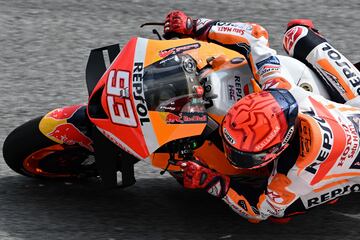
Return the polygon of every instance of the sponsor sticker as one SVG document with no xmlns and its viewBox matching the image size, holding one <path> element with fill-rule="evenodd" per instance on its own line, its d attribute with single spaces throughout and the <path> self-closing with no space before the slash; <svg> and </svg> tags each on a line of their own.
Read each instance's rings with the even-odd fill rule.
<svg viewBox="0 0 360 240">
<path fill-rule="evenodd" d="M 355 157 L 355 160 L 350 168 L 360 169 L 359 164 L 356 168 L 356 162 L 360 163 L 356 156 L 358 155 L 359 142 L 359 138 L 358 133 L 353 123 L 349 124 L 347 124 L 343 123 L 342 126 L 345 133 L 346 139 L 346 144 L 344 149 L 342 155 L 341 155 L 337 165 L 338 167 L 342 167 L 346 161 L 353 160 Z"/>
<path fill-rule="evenodd" d="M 278 126 L 276 126 L 270 134 L 269 132 L 269 135 L 260 143 L 256 146 L 255 147 L 256 150 L 259 151 L 263 150 L 264 147 L 266 147 L 266 145 L 270 143 L 277 135 L 280 131 L 280 127 Z"/>
<path fill-rule="evenodd" d="M 350 167 L 350 169 L 360 169 L 360 158 L 359 158 L 355 159 L 355 160 Z"/>
<path fill-rule="evenodd" d="M 228 97 L 230 101 L 236 101 L 240 100 L 244 95 L 245 97 L 245 90 L 243 91 L 242 83 L 241 80 L 240 76 L 236 76 L 235 74 L 234 78 L 234 82 L 230 82 L 233 84 L 228 84 Z"/>
<path fill-rule="evenodd" d="M 164 58 L 170 55 L 171 54 L 175 54 L 182 53 L 182 52 L 195 49 L 200 48 L 200 43 L 192 43 L 194 44 L 189 44 L 175 47 L 163 50 L 160 51 L 159 54 L 160 57 Z"/>
<path fill-rule="evenodd" d="M 233 210 L 241 216 L 243 216 L 245 218 L 250 218 L 250 215 L 245 210 L 235 203 L 234 202 L 230 197 L 226 195 L 223 199 Z"/>
<path fill-rule="evenodd" d="M 336 69 L 338 73 L 345 77 L 346 80 L 353 89 L 352 90 L 358 94 L 360 94 L 360 78 L 359 71 L 340 53 L 330 45 L 327 43 L 323 43 L 323 44 L 319 46 L 322 46 L 321 50 L 325 53 L 326 53 L 328 58 L 332 63 L 331 65 Z M 332 76 L 335 74 L 330 74 L 329 78 L 335 86 L 341 90 L 342 86 L 338 81 L 339 80 L 336 76 Z M 340 84 L 341 88 L 338 86 Z"/>
<path fill-rule="evenodd" d="M 213 21 L 212 20 L 204 18 L 201 18 L 197 20 L 196 25 L 196 29 L 197 31 L 204 27 L 205 26 L 209 23 Z"/>
<path fill-rule="evenodd" d="M 92 152 L 94 152 L 94 150 L 92 146 L 92 140 L 81 132 L 81 131 L 72 124 L 70 123 L 66 123 L 58 125 L 57 125 L 53 131 L 48 134 L 48 136 L 52 137 L 62 142 L 67 145 L 72 145 L 76 144 L 76 143 Z"/>
<path fill-rule="evenodd" d="M 226 128 L 223 128 L 223 132 L 225 137 L 228 141 L 230 143 L 233 145 L 237 143 L 236 142 L 234 139 L 229 133 Z"/>
<path fill-rule="evenodd" d="M 308 195 L 301 197 L 301 199 L 304 205 L 307 209 L 320 205 L 324 203 L 332 200 L 341 196 L 356 192 L 360 192 L 360 184 L 357 183 L 355 184 L 340 185 L 334 187 L 329 190 L 317 193 L 312 193 Z"/>
<path fill-rule="evenodd" d="M 268 65 L 270 66 L 266 66 L 262 67 L 260 71 L 259 70 L 259 75 L 264 75 L 270 72 L 280 71 L 280 66 L 276 65 Z"/>
<path fill-rule="evenodd" d="M 144 63 L 142 62 L 134 62 L 133 73 L 133 83 L 132 81 L 133 87 L 133 93 L 134 101 L 136 105 L 136 111 L 141 125 L 144 126 L 144 124 L 149 124 L 150 120 L 148 116 L 148 110 L 146 104 L 143 88 L 143 81 L 144 67 Z"/>
<path fill-rule="evenodd" d="M 182 112 L 179 114 L 169 113 L 166 117 L 166 123 L 169 124 L 181 124 L 200 123 L 206 123 L 207 121 L 207 115 L 206 113 L 188 112 Z"/>
<path fill-rule="evenodd" d="M 334 137 L 333 132 L 330 126 L 326 120 L 320 117 L 314 116 L 313 117 L 317 122 L 321 129 L 322 141 L 321 147 L 317 157 L 316 158 L 313 162 L 312 164 L 311 164 L 305 168 L 306 171 L 315 175 L 318 171 L 321 164 L 323 162 L 329 157 L 334 141 Z"/>
<path fill-rule="evenodd" d="M 289 53 L 290 51 L 294 45 L 294 43 L 298 40 L 301 35 L 303 31 L 304 30 L 300 27 L 297 26 L 292 28 L 285 33 L 283 44 L 284 44 L 284 47 Z"/>
<path fill-rule="evenodd" d="M 279 67 L 280 66 L 280 62 L 278 58 L 275 56 L 271 56 L 257 63 L 256 64 L 257 69 L 259 69 L 260 70 L 263 66 L 268 65 L 274 65 Z"/>
</svg>

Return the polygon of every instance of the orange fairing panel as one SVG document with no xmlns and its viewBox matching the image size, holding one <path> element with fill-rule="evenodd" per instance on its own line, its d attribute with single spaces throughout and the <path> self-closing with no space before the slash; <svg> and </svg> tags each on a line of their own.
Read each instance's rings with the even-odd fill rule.
<svg viewBox="0 0 360 240">
<path fill-rule="evenodd" d="M 223 152 L 218 149 L 214 144 L 208 141 L 206 141 L 203 145 L 203 146 L 195 150 L 195 155 L 198 157 L 207 164 L 210 168 L 215 170 L 223 174 L 229 175 L 233 175 L 242 174 L 244 170 L 240 170 L 233 167 L 226 159 L 226 157 Z"/>
<path fill-rule="evenodd" d="M 255 169 L 257 170 L 238 169 L 232 166 L 226 159 L 226 157 L 223 152 L 218 149 L 213 143 L 209 141 L 205 141 L 205 142 L 200 148 L 196 149 L 194 155 L 201 159 L 203 161 L 211 168 L 222 174 L 229 175 L 235 175 L 258 176 L 267 176 L 269 171 L 265 168 Z M 168 153 L 156 153 L 151 156 L 152 166 L 163 169 L 167 166 L 169 155 Z M 181 169 L 177 166 L 170 166 L 168 169 L 172 171 L 178 171 Z"/>
<path fill-rule="evenodd" d="M 166 41 L 156 40 L 148 40 L 148 44 L 147 55 L 145 61 L 145 66 L 147 66 L 157 61 L 158 61 L 171 54 L 180 52 L 184 52 L 192 56 L 197 62 L 198 67 L 201 68 L 208 64 L 206 60 L 210 57 L 216 57 L 222 55 L 226 55 L 230 59 L 241 56 L 240 54 L 232 50 L 227 49 L 216 44 L 194 40 L 190 38 L 185 39 L 171 40 Z"/>
<path fill-rule="evenodd" d="M 149 113 L 150 119 L 153 125 L 154 130 L 156 134 L 157 139 L 160 146 L 173 140 L 187 137 L 200 135 L 204 129 L 206 125 L 206 123 L 183 124 L 170 124 L 166 122 L 167 116 L 172 113 L 165 112 L 161 112 L 151 111 Z"/>
<path fill-rule="evenodd" d="M 269 171 L 265 168 L 260 168 L 255 170 L 243 169 L 239 169 L 232 166 L 226 158 L 225 154 L 220 150 L 210 141 L 206 141 L 201 147 L 195 150 L 195 156 L 199 157 L 203 161 L 212 169 L 213 169 L 220 173 L 227 175 L 235 175 L 258 176 L 267 176 Z"/>
</svg>

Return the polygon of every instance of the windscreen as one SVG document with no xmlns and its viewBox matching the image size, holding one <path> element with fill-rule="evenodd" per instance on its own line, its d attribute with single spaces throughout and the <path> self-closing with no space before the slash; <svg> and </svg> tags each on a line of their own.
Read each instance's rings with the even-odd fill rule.
<svg viewBox="0 0 360 240">
<path fill-rule="evenodd" d="M 202 95 L 197 94 L 196 88 L 201 87 L 198 80 L 196 69 L 196 62 L 191 56 L 183 54 L 173 54 L 149 66 L 144 69 L 144 77 L 143 81 L 144 87 L 144 92 L 147 106 L 150 111 L 169 112 L 178 114 L 179 113 L 190 112 L 203 113 L 206 111 L 203 105 Z"/>
</svg>

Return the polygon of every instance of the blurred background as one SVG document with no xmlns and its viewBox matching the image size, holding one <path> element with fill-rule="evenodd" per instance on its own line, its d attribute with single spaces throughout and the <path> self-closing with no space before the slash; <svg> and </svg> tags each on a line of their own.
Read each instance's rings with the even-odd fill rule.
<svg viewBox="0 0 360 240">
<path fill-rule="evenodd" d="M 339 50 L 354 63 L 360 61 L 359 37 L 360 33 L 360 2 L 356 0 L 339 1 L 335 0 L 275 0 L 271 1 L 255 0 L 230 1 L 220 0 L 177 1 L 143 0 L 123 1 L 67 0 L 0 0 L 0 145 L 12 129 L 26 121 L 57 107 L 86 102 L 85 69 L 88 55 L 91 49 L 116 43 L 125 44 L 131 36 L 154 37 L 151 32 L 152 28 L 140 29 L 141 24 L 147 22 L 162 22 L 167 12 L 173 9 L 182 10 L 194 18 L 203 17 L 228 21 L 243 21 L 260 23 L 270 32 L 270 45 L 281 54 L 286 54 L 282 49 L 282 37 L 288 21 L 294 18 L 310 18 L 323 35 Z M 136 170 L 138 183 L 129 189 L 106 192 L 100 190 L 97 183 L 86 183 L 43 182 L 22 177 L 8 169 L 0 155 L 0 239 L 206 239 L 290 239 L 303 239 L 307 237 L 314 239 L 359 239 L 360 207 L 358 194 L 344 198 L 337 206 L 325 206 L 295 219 L 287 225 L 275 225 L 268 222 L 254 225 L 246 222 L 230 210 L 220 200 L 212 198 L 201 192 L 184 190 L 168 176 L 160 176 L 158 172 L 145 163 L 140 163 Z"/>
</svg>

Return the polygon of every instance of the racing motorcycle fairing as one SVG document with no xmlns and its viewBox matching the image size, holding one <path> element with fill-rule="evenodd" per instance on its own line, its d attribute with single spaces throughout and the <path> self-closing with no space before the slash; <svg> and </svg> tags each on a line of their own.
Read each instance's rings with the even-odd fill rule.
<svg viewBox="0 0 360 240">
<path fill-rule="evenodd" d="M 251 71 L 243 57 L 235 52 L 212 43 L 198 42 L 192 39 L 186 39 L 163 41 L 138 38 L 132 38 L 114 60 L 98 82 L 91 94 L 87 110 L 90 120 L 94 123 L 98 130 L 119 147 L 139 159 L 151 159 L 153 165 L 164 169 L 168 167 L 169 153 L 153 153 L 167 144 L 177 140 L 203 135 L 210 117 L 220 126 L 223 117 L 229 107 L 245 94 L 255 91 L 258 87 L 252 78 Z M 243 174 L 244 170 L 236 169 L 229 164 L 224 163 L 225 157 L 222 151 L 209 141 L 200 140 L 201 146 L 197 145 L 194 153 L 200 155 L 214 169 L 222 173 L 232 175 Z M 172 166 L 169 170 L 178 170 L 177 166 Z"/>
<path fill-rule="evenodd" d="M 139 38 L 132 38 L 117 56 L 115 56 L 120 49 L 118 45 L 114 45 L 93 50 L 90 55 L 87 67 L 87 76 L 93 82 L 88 85 L 88 89 L 91 93 L 87 110 L 90 119 L 102 134 L 122 149 L 139 159 L 151 158 L 154 165 L 164 168 L 167 164 L 168 155 L 155 158 L 152 154 L 158 149 L 170 142 L 175 140 L 202 135 L 210 117 L 220 125 L 223 118 L 227 111 L 237 100 L 250 93 L 260 89 L 252 77 L 251 71 L 243 57 L 235 52 L 212 43 L 200 42 L 190 39 L 162 41 Z M 223 153 L 215 154 L 219 149 L 208 141 L 194 151 L 197 155 L 202 156 L 212 168 L 224 173 L 231 175 L 242 172 L 225 164 Z M 110 65 L 106 69 L 105 52 L 106 50 Z M 92 69 L 93 64 L 101 62 L 101 68 Z M 199 93 L 199 87 L 204 89 Z M 102 74 L 99 80 L 95 79 Z M 95 87 L 89 86 L 96 83 Z"/>
<path fill-rule="evenodd" d="M 137 41 L 137 38 L 132 38 L 115 59 L 96 85 L 89 99 L 88 110 L 88 114 L 90 119 L 104 135 L 121 148 L 140 159 L 146 158 L 149 154 L 148 147 L 151 149 L 156 147 L 155 136 L 150 121 L 146 104 L 144 98 L 142 81 L 145 55 L 146 49 L 146 41 Z M 150 142 L 149 146 L 145 143 L 147 139 Z M 135 85 L 136 91 L 133 91 L 133 82 Z"/>
<path fill-rule="evenodd" d="M 159 41 L 140 38 L 132 38 L 114 60 L 96 85 L 89 99 L 88 114 L 90 119 L 104 135 L 121 148 L 139 159 L 145 159 L 159 147 L 173 140 L 202 134 L 207 122 L 207 116 L 201 95 L 198 90 L 201 86 L 196 71 L 200 62 L 206 63 L 206 59 L 213 50 L 208 45 L 201 51 L 201 44 L 191 39 L 168 41 Z M 193 57 L 197 56 L 197 62 Z"/>
</svg>

